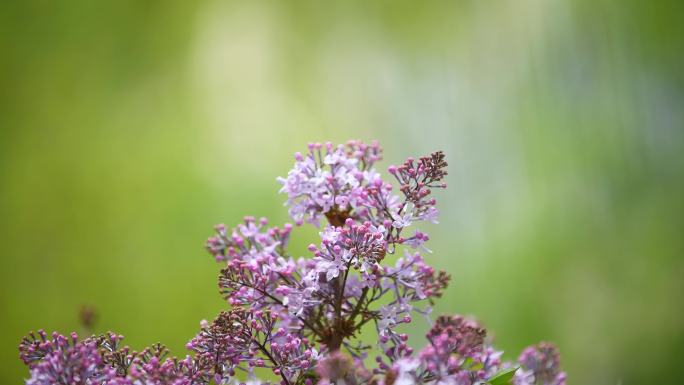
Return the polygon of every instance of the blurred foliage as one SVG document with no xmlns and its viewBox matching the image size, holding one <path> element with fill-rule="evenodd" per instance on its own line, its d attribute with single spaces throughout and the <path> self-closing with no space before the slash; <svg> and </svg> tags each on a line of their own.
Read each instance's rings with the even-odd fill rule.
<svg viewBox="0 0 684 385">
<path fill-rule="evenodd" d="M 442 225 L 431 229 L 433 263 L 453 273 L 453 285 L 435 312 L 474 314 L 495 333 L 498 344 L 513 358 L 524 345 L 545 339 L 559 344 L 571 384 L 648 384 L 668 382 L 684 352 L 681 295 L 684 291 L 684 108 L 684 4 L 680 1 L 555 0 L 420 2 L 345 2 L 27 1 L 0 3 L 0 305 L 0 383 L 18 383 L 26 374 L 15 347 L 22 335 L 32 329 L 79 331 L 78 314 L 84 304 L 98 308 L 96 331 L 117 330 L 135 349 L 162 340 L 179 355 L 203 318 L 210 319 L 224 306 L 215 288 L 218 268 L 201 247 L 215 222 L 238 223 L 244 214 L 270 217 L 275 224 L 288 220 L 274 177 L 287 173 L 293 153 L 312 141 L 378 138 L 385 145 L 387 164 L 436 149 L 443 149 L 450 158 L 450 189 L 441 195 Z M 301 229 L 293 246 L 298 255 L 315 236 L 313 230 Z M 414 344 L 421 344 L 421 327 L 415 328 Z"/>
</svg>

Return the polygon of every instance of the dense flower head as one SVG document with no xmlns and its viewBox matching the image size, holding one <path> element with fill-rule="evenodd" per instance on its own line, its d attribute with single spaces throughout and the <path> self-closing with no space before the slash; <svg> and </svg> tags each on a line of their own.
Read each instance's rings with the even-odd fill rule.
<svg viewBox="0 0 684 385">
<path fill-rule="evenodd" d="M 566 376 L 560 369 L 560 355 L 557 349 L 554 345 L 543 342 L 536 345 L 525 348 L 517 360 L 522 369 L 518 385 L 536 384 L 547 385 L 564 385 Z"/>
<path fill-rule="evenodd" d="M 248 371 L 256 367 L 270 368 L 275 373 L 289 379 L 296 373 L 307 369 L 312 366 L 312 361 L 316 356 L 316 351 L 311 348 L 308 340 L 290 332 L 278 325 L 279 317 L 277 313 L 269 311 L 251 311 L 241 308 L 234 308 L 228 312 L 221 312 L 217 318 L 209 325 L 204 326 L 198 335 L 187 344 L 187 348 L 196 353 L 195 357 L 208 365 L 216 382 L 226 382 L 235 375 L 237 369 Z M 270 358 L 270 362 L 263 359 L 262 353 Z"/>
<path fill-rule="evenodd" d="M 297 224 L 301 224 L 305 221 L 318 225 L 322 217 L 326 216 L 334 225 L 339 225 L 359 203 L 365 186 L 378 176 L 373 168 L 374 163 L 382 158 L 382 152 L 377 142 L 367 145 L 359 141 L 350 141 L 345 145 L 334 146 L 330 143 L 310 143 L 307 154 L 295 153 L 295 167 L 289 172 L 287 177 L 278 179 L 283 186 L 280 191 L 288 194 L 289 212 Z"/>
<path fill-rule="evenodd" d="M 483 350 L 484 338 L 486 334 L 484 330 L 472 321 L 466 321 L 462 316 L 440 316 L 427 335 L 428 345 L 419 352 L 419 358 L 429 376 L 437 379 L 448 378 L 463 372 L 470 372 L 467 367 L 463 367 L 467 360 L 475 360 Z"/>
<path fill-rule="evenodd" d="M 461 316 L 456 315 L 454 316 L 441 316 L 436 319 L 435 323 L 428 333 L 427 338 L 433 346 L 437 346 L 449 354 L 455 353 L 462 357 L 468 357 L 482 350 L 486 331 L 475 322 L 467 320 Z"/>
<path fill-rule="evenodd" d="M 103 365 L 103 359 L 98 350 L 98 345 L 94 341 L 78 342 L 78 336 L 74 333 L 67 338 L 54 332 L 52 339 L 45 339 L 45 332 L 39 332 L 42 342 L 22 344 L 21 351 L 22 359 L 31 367 L 31 377 L 26 381 L 27 385 L 44 385 L 61 384 L 65 385 L 94 383 L 103 382 L 114 376 L 114 369 Z"/>
<path fill-rule="evenodd" d="M 296 225 L 311 224 L 317 227 L 320 240 L 309 245 L 307 256 L 295 257 L 288 248 L 293 225 L 269 226 L 267 219 L 248 216 L 232 229 L 220 223 L 204 246 L 221 266 L 217 284 L 227 306 L 212 322 L 202 321 L 196 335 L 185 345 L 189 354 L 180 358 L 169 356 L 165 347 L 158 343 L 138 352 L 120 344 L 123 337 L 112 332 L 79 340 L 77 335 L 30 333 L 19 345 L 20 358 L 30 369 L 28 384 L 141 385 L 271 384 L 292 385 L 334 384 L 357 385 L 479 385 L 498 377 L 497 384 L 534 385 L 565 385 L 565 374 L 560 370 L 558 350 L 546 342 L 523 350 L 516 364 L 502 360 L 502 352 L 495 349 L 480 324 L 460 316 L 438 316 L 426 336 L 427 345 L 415 351 L 401 325 L 410 324 L 417 315 L 430 319 L 432 303 L 444 294 L 451 276 L 430 266 L 422 255 L 431 251 L 425 245 L 431 238 L 417 226 L 424 222 L 437 222 L 435 189 L 446 188 L 447 163 L 441 151 L 387 168 L 392 184 L 373 168 L 383 155 L 377 142 L 350 141 L 344 145 L 311 143 L 305 153 L 295 153 L 295 164 L 285 178 L 279 178 L 290 214 Z M 360 338 L 364 327 L 377 333 L 374 338 Z M 255 376 L 268 373 L 272 381 L 261 381 Z M 374 364 L 366 366 L 371 353 L 376 353 Z"/>
<path fill-rule="evenodd" d="M 187 349 L 195 352 L 197 357 L 211 364 L 213 372 L 215 378 L 222 378 L 235 374 L 234 367 L 244 360 L 251 359 L 253 355 L 250 349 L 251 345 L 251 332 L 245 311 L 241 309 L 234 309 L 229 312 L 221 312 L 211 324 L 203 327 L 196 337 L 191 340 L 186 346 Z"/>
<path fill-rule="evenodd" d="M 321 234 L 322 239 L 320 249 L 313 245 L 309 249 L 314 252 L 316 264 L 316 272 L 324 274 L 327 281 L 337 277 L 352 267 L 367 275 L 375 274 L 386 253 L 387 245 L 384 237 L 385 233 L 384 228 L 376 228 L 368 222 L 357 225 L 350 217 L 345 222 L 346 227 L 327 227 Z"/>
<path fill-rule="evenodd" d="M 402 229 L 408 227 L 415 221 L 437 222 L 436 200 L 431 195 L 433 189 L 446 187 L 442 180 L 446 175 L 446 162 L 443 152 L 437 152 L 416 161 L 411 157 L 400 166 L 389 166 L 388 171 L 397 181 L 403 198 L 394 194 L 392 184 L 385 181 L 373 167 L 374 163 L 381 158 L 381 150 L 376 142 L 366 145 L 358 141 L 350 141 L 347 146 L 315 143 L 309 145 L 308 155 L 295 154 L 295 165 L 285 178 L 277 178 L 282 185 L 281 192 L 286 193 L 290 216 L 300 225 L 306 221 L 318 226 L 324 216 L 332 226 L 342 226 L 348 217 L 360 222 L 368 221 L 377 227 L 383 226 L 387 231 L 386 238 L 390 244 L 407 242 L 415 248 L 429 239 L 424 233 L 417 233 L 409 237 L 401 237 Z"/>
</svg>

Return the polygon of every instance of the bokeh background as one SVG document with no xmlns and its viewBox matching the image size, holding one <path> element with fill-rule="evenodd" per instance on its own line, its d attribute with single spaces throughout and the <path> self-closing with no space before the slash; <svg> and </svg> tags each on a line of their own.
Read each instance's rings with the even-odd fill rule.
<svg viewBox="0 0 684 385">
<path fill-rule="evenodd" d="M 583 0 L 310 2 L 128 1 L 2 1 L 0 12 L 0 383 L 20 384 L 27 372 L 18 359 L 17 342 L 29 330 L 79 331 L 78 308 L 85 304 L 95 306 L 100 314 L 95 331 L 117 330 L 134 349 L 162 340 L 179 355 L 203 318 L 211 319 L 224 305 L 216 290 L 217 266 L 202 248 L 215 223 L 237 224 L 245 214 L 268 217 L 276 224 L 287 220 L 275 179 L 291 167 L 293 153 L 311 141 L 380 140 L 386 151 L 386 166 L 439 148 L 448 153 L 450 189 L 438 195 L 443 213 L 440 226 L 430 228 L 434 264 L 453 273 L 453 284 L 435 312 L 473 314 L 494 333 L 497 343 L 511 359 L 526 345 L 543 339 L 557 343 L 571 384 L 648 384 L 677 382 L 684 350 L 684 156 L 684 2 L 674 1 Z M 302 256 L 316 232 L 302 229 L 292 249 Z M 422 330 L 415 330 L 414 342 L 420 344 Z"/>
</svg>

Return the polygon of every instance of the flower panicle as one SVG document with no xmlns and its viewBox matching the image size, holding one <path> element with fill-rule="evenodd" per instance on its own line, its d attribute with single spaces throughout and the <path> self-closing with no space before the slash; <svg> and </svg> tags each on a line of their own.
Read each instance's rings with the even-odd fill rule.
<svg viewBox="0 0 684 385">
<path fill-rule="evenodd" d="M 82 339 L 75 334 L 67 336 L 41 331 L 27 335 L 19 345 L 20 358 L 30 369 L 29 385 L 58 384 L 142 385 L 271 384 L 257 379 L 255 374 L 269 372 L 281 385 L 345 384 L 354 385 L 389 385 L 426 384 L 478 385 L 504 373 L 514 385 L 565 385 L 565 373 L 561 371 L 558 350 L 547 342 L 524 349 L 517 362 L 504 361 L 481 325 L 461 316 L 438 316 L 426 336 L 427 345 L 415 351 L 402 327 L 418 316 L 430 319 L 432 303 L 444 294 L 451 277 L 447 272 L 435 270 L 424 258 L 430 238 L 418 225 L 425 222 L 437 223 L 435 190 L 446 188 L 447 160 L 441 151 L 415 159 L 411 158 L 387 169 L 391 182 L 374 169 L 384 154 L 377 142 L 350 141 L 342 145 L 311 143 L 304 153 L 295 153 L 295 164 L 286 177 L 278 178 L 290 216 L 296 225 L 311 224 L 319 230 L 319 241 L 308 246 L 308 257 L 293 258 L 288 249 L 293 225 L 269 226 L 268 219 L 248 216 L 232 229 L 220 223 L 205 245 L 208 252 L 221 266 L 217 283 L 228 308 L 210 322 L 202 321 L 196 335 L 186 344 L 188 354 L 181 358 L 170 356 L 164 346 L 157 343 L 137 353 L 121 343 L 124 337 L 111 332 Z M 361 330 L 374 330 L 378 338 L 361 338 Z M 374 347 L 378 353 L 372 366 L 366 359 Z"/>
</svg>

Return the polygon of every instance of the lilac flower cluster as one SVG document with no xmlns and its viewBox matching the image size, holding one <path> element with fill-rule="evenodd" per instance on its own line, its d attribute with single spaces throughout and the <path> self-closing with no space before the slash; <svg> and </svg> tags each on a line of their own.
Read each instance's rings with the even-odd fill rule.
<svg viewBox="0 0 684 385">
<path fill-rule="evenodd" d="M 565 384 L 566 374 L 560 370 L 560 356 L 558 350 L 551 344 L 543 342 L 535 346 L 527 347 L 521 354 L 518 361 L 524 370 L 520 374 L 517 385 L 529 385 L 540 384 L 561 385 Z"/>
<path fill-rule="evenodd" d="M 103 357 L 99 354 L 97 344 L 93 341 L 78 342 L 78 336 L 74 333 L 68 337 L 54 333 L 51 339 L 47 338 L 45 332 L 39 331 L 39 338 L 32 334 L 23 340 L 20 346 L 20 357 L 31 369 L 31 378 L 26 381 L 27 385 L 68 384 L 84 384 L 88 381 L 96 382 L 104 382 L 111 378 L 114 370 L 103 365 Z"/>
<path fill-rule="evenodd" d="M 20 357 L 30 368 L 31 377 L 26 381 L 27 385 L 92 385 L 96 384 L 119 385 L 183 385 L 206 384 L 210 381 L 209 375 L 210 369 L 188 356 L 184 361 L 174 358 L 164 358 L 167 353 L 164 347 L 158 344 L 139 352 L 130 351 L 129 347 L 120 347 L 119 343 L 124 338 L 110 332 L 100 336 L 93 336 L 80 341 L 74 332 L 68 338 L 55 332 L 50 339 L 42 329 L 37 336 L 32 333 L 23 339 L 19 347 Z"/>
<path fill-rule="evenodd" d="M 359 141 L 349 141 L 347 145 L 334 147 L 331 143 L 322 144 L 318 143 L 309 143 L 307 155 L 303 155 L 299 152 L 295 154 L 296 163 L 294 168 L 289 172 L 287 178 L 277 178 L 283 186 L 280 192 L 286 192 L 288 196 L 289 213 L 299 226 L 305 221 L 318 226 L 323 215 L 333 224 L 340 226 L 350 211 L 358 207 L 364 199 L 364 192 L 367 186 L 380 178 L 373 168 L 374 163 L 382 158 L 382 151 L 376 142 L 367 145 Z"/>
<path fill-rule="evenodd" d="M 433 301 L 443 295 L 451 276 L 428 265 L 420 253 L 427 252 L 428 234 L 412 227 L 419 222 L 437 222 L 438 215 L 433 190 L 444 188 L 447 163 L 441 151 L 387 168 L 397 187 L 383 179 L 373 166 L 383 157 L 379 144 L 351 141 L 344 145 L 311 143 L 306 154 L 296 153 L 294 167 L 285 178 L 278 178 L 295 224 L 311 223 L 319 229 L 320 242 L 308 246 L 309 257 L 295 258 L 287 249 L 293 226 L 269 227 L 267 220 L 248 217 L 233 229 L 218 224 L 205 246 L 221 267 L 218 279 L 219 290 L 230 309 L 222 312 L 210 323 L 203 320 L 200 331 L 185 345 L 190 354 L 183 358 L 167 357 L 166 348 L 157 344 L 138 353 L 120 345 L 122 337 L 112 333 L 79 340 L 75 334 L 67 338 L 56 333 L 50 338 L 43 332 L 25 337 L 20 346 L 20 357 L 31 369 L 27 384 L 84 384 L 119 385 L 270 384 L 257 379 L 257 374 L 268 375 L 283 385 L 344 384 L 393 385 L 426 384 L 473 385 L 477 384 L 564 385 L 566 375 L 560 370 L 558 351 L 547 342 L 526 349 L 515 363 L 501 361 L 502 352 L 495 350 L 482 327 L 460 316 L 439 316 L 426 336 L 428 345 L 416 351 L 408 344 L 409 336 L 400 331 L 400 325 L 410 323 L 417 314 L 429 318 Z M 359 336 L 363 327 L 373 329 L 378 336 L 373 342 Z M 376 351 L 375 363 L 367 358 Z"/>
<path fill-rule="evenodd" d="M 212 367 L 215 383 L 228 383 L 236 373 L 236 369 L 251 371 L 255 368 L 269 368 L 286 382 L 300 372 L 310 369 L 317 356 L 316 350 L 311 348 L 308 340 L 295 333 L 291 333 L 282 327 L 277 327 L 279 314 L 266 310 L 247 311 L 243 308 L 237 307 L 228 312 L 223 312 L 209 325 L 205 325 L 197 336 L 185 346 L 195 353 L 195 359 Z"/>
</svg>

